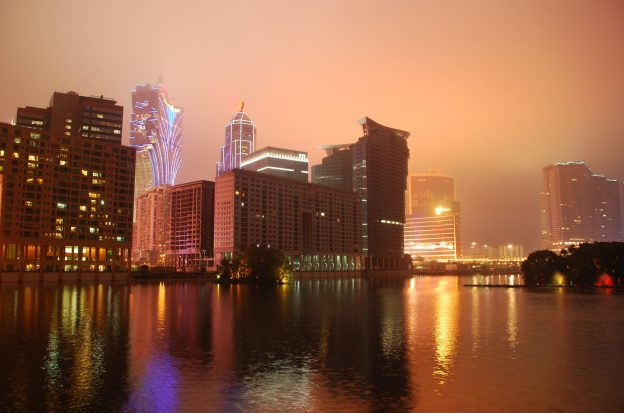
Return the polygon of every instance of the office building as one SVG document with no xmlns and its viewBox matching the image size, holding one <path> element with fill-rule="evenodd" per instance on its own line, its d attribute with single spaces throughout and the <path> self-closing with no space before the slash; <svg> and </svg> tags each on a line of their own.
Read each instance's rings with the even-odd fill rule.
<svg viewBox="0 0 624 413">
<path fill-rule="evenodd" d="M 361 203 L 361 232 L 363 253 L 366 257 L 366 268 L 370 270 L 397 270 L 405 268 L 404 249 L 405 199 L 409 152 L 407 141 L 410 132 L 386 127 L 366 117 L 359 122 L 363 129 L 363 136 L 351 146 L 353 165 L 353 188 L 358 195 Z"/>
<path fill-rule="evenodd" d="M 296 180 L 304 182 L 308 182 L 308 159 L 307 152 L 271 147 L 267 147 L 254 152 L 242 160 L 240 164 L 240 169 L 251 170 L 268 174 Z"/>
<path fill-rule="evenodd" d="M 74 91 L 66 94 L 54 93 L 50 107 L 42 110 L 30 107 L 17 109 L 19 125 L 0 123 L 0 271 L 5 272 L 39 272 L 41 277 L 54 273 L 95 271 L 100 272 L 128 271 L 130 263 L 135 155 L 135 149 L 121 145 L 122 108 L 110 99 L 78 96 Z"/>
<path fill-rule="evenodd" d="M 134 242 L 133 261 L 138 264 L 145 264 L 155 266 L 163 266 L 165 263 L 165 254 L 168 242 L 167 237 L 167 228 L 170 217 L 168 196 L 170 187 L 163 186 L 149 190 L 138 197 L 136 202 Z"/>
<path fill-rule="evenodd" d="M 215 260 L 236 253 L 247 246 L 262 246 L 280 249 L 288 256 L 296 271 L 356 271 L 361 269 L 361 254 L 358 221 L 358 196 L 352 191 L 344 191 L 252 171 L 236 169 L 217 177 L 215 185 Z"/>
<path fill-rule="evenodd" d="M 541 213 L 541 226 L 542 248 L 558 250 L 573 245 L 585 242 L 606 241 L 619 241 L 623 239 L 622 228 L 621 205 L 619 190 L 620 183 L 616 180 L 594 173 L 584 162 L 563 162 L 550 165 L 543 168 L 543 191 L 540 195 Z"/>
<path fill-rule="evenodd" d="M 312 182 L 318 184 L 345 190 L 353 190 L 352 174 L 353 166 L 352 154 L 350 150 L 350 144 L 345 144 L 341 145 L 331 145 L 321 146 L 322 149 L 325 149 L 327 156 L 322 159 L 322 163 L 312 167 Z"/>
<path fill-rule="evenodd" d="M 455 260 L 462 257 L 460 207 L 455 198 L 455 186 L 453 177 L 441 174 L 435 171 L 430 171 L 426 173 L 411 174 L 408 179 L 408 185 L 406 205 L 405 246 L 405 252 L 415 258 L 419 258 L 427 260 Z"/>
<path fill-rule="evenodd" d="M 140 195 L 153 188 L 174 185 L 177 174 L 181 164 L 181 150 L 183 135 L 182 129 L 184 113 L 182 108 L 172 105 L 166 87 L 160 83 L 153 86 L 149 84 L 137 85 L 132 94 L 132 108 L 130 132 L 130 145 L 137 149 L 135 199 L 138 199 Z"/>
<path fill-rule="evenodd" d="M 168 236 L 169 240 L 165 266 L 184 271 L 200 271 L 214 267 L 214 228 L 215 182 L 201 180 L 175 185 L 169 189 L 170 214 L 168 226 Z"/>
<path fill-rule="evenodd" d="M 323 186 L 351 190 L 357 193 L 360 203 L 360 232 L 362 252 L 365 258 L 364 267 L 368 270 L 397 270 L 406 269 L 408 264 L 405 259 L 404 252 L 405 198 L 409 152 L 407 142 L 408 132 L 384 126 L 366 117 L 357 122 L 363 127 L 363 136 L 355 143 L 348 145 L 334 145 L 325 147 L 328 153 L 321 164 L 313 167 L 313 182 Z"/>
<path fill-rule="evenodd" d="M 220 176 L 227 171 L 241 167 L 241 161 L 246 157 L 255 151 L 256 127 L 254 123 L 244 111 L 244 102 L 241 102 L 239 110 L 226 126 L 225 143 L 220 150 L 219 160 L 216 167 L 216 176 Z"/>
</svg>

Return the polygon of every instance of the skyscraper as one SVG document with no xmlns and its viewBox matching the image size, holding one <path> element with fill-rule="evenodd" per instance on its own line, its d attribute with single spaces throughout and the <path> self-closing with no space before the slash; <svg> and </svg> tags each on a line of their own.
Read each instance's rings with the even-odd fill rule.
<svg viewBox="0 0 624 413">
<path fill-rule="evenodd" d="M 543 191 L 540 195 L 542 235 L 542 247 L 546 249 L 560 249 L 572 245 L 585 242 L 604 241 L 619 241 L 623 240 L 619 185 L 618 181 L 592 172 L 584 162 L 563 162 L 550 165 L 543 168 Z"/>
<path fill-rule="evenodd" d="M 353 188 L 358 195 L 361 203 L 362 247 L 366 260 L 366 269 L 371 270 L 397 270 L 403 268 L 405 209 L 405 195 L 408 167 L 409 150 L 407 144 L 408 132 L 384 126 L 365 116 L 359 123 L 363 129 L 363 136 L 351 146 L 353 165 Z"/>
<path fill-rule="evenodd" d="M 226 172 L 236 168 L 240 168 L 242 159 L 251 154 L 255 149 L 256 127 L 254 123 L 244 111 L 244 102 L 241 102 L 239 110 L 226 126 L 225 143 L 220 150 L 219 160 L 216 167 L 216 176 L 220 176 Z"/>
<path fill-rule="evenodd" d="M 69 272 L 77 275 L 65 275 L 68 279 L 87 276 L 87 272 L 103 272 L 128 271 L 130 262 L 135 154 L 135 149 L 121 145 L 122 108 L 113 100 L 100 97 L 85 97 L 72 93 L 54 93 L 51 104 L 47 109 L 27 107 L 18 109 L 19 126 L 0 123 L 0 248 L 0 272 L 15 272 L 24 279 L 57 280 L 60 274 Z"/>
<path fill-rule="evenodd" d="M 405 194 L 409 153 L 407 142 L 408 132 L 384 126 L 366 117 L 357 122 L 363 127 L 363 136 L 355 143 L 348 145 L 335 145 L 325 146 L 328 156 L 323 159 L 322 164 L 313 166 L 313 183 L 356 192 L 360 203 L 359 215 L 361 244 L 365 261 L 363 267 L 367 270 L 398 270 L 406 268 L 404 257 Z"/>
<path fill-rule="evenodd" d="M 405 235 L 405 252 L 410 254 L 414 258 L 418 257 L 426 259 L 453 260 L 461 257 L 462 250 L 460 224 L 460 209 L 459 204 L 455 199 L 455 186 L 453 177 L 440 174 L 434 171 L 426 173 L 409 175 L 408 184 Z"/>
<path fill-rule="evenodd" d="M 152 188 L 174 185 L 177 173 L 181 164 L 181 147 L 183 135 L 182 127 L 183 121 L 183 110 L 179 107 L 174 106 L 170 101 L 166 87 L 162 83 L 152 86 L 151 84 L 137 85 L 132 94 L 132 109 L 130 135 L 130 145 L 137 148 L 135 200 L 144 192 Z"/>
<path fill-rule="evenodd" d="M 350 150 L 350 144 L 345 144 L 341 145 L 328 145 L 320 147 L 326 150 L 327 156 L 322 159 L 322 163 L 312 167 L 312 182 L 322 185 L 328 186 L 339 189 L 348 190 L 353 190 L 352 174 L 353 166 L 352 154 Z"/>
</svg>

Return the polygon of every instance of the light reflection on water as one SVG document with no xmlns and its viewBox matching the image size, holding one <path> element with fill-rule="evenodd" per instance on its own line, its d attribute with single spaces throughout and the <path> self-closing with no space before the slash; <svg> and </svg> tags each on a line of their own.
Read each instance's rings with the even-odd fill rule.
<svg viewBox="0 0 624 413">
<path fill-rule="evenodd" d="M 304 281 L 281 287 L 217 286 L 203 282 L 178 282 L 145 284 L 29 285 L 0 287 L 0 411 L 109 411 L 144 412 L 207 411 L 359 411 L 449 410 L 478 411 L 537 410 L 619 411 L 623 407 L 617 392 L 624 376 L 624 295 L 603 292 L 584 294 L 562 291 L 527 291 L 515 288 L 475 288 L 462 285 L 516 285 L 518 276 L 470 277 L 415 277 L 407 279 L 348 279 Z"/>
</svg>

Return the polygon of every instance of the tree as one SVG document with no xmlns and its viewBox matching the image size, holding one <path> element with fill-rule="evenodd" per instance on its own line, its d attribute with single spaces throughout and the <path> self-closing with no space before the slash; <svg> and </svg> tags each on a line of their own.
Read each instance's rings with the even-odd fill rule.
<svg viewBox="0 0 624 413">
<path fill-rule="evenodd" d="M 226 257 L 222 258 L 218 267 L 218 279 L 222 282 L 242 282 L 265 283 L 273 284 L 291 282 L 293 275 L 292 266 L 285 255 L 282 251 L 265 247 L 253 247 L 245 248 L 239 253 L 231 257 Z"/>
<path fill-rule="evenodd" d="M 249 277 L 254 281 L 262 283 L 278 283 L 289 282 L 292 277 L 292 268 L 286 256 L 281 250 L 258 246 L 245 248 L 241 255 L 241 259 L 249 268 Z"/>
<path fill-rule="evenodd" d="M 562 260 L 560 256 L 549 250 L 540 250 L 531 253 L 523 262 L 521 266 L 524 276 L 525 284 L 535 286 L 551 284 L 553 276 L 558 272 L 562 272 Z"/>
</svg>

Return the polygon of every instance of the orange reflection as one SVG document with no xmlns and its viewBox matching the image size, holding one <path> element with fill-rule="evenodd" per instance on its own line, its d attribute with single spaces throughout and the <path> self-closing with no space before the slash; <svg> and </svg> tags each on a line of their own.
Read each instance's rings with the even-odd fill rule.
<svg viewBox="0 0 624 413">
<path fill-rule="evenodd" d="M 515 352 L 518 342 L 517 310 L 516 309 L 516 295 L 517 291 L 514 289 L 508 289 L 507 291 L 509 299 L 508 307 L 507 328 L 508 343 L 509 349 L 513 352 Z"/>
<path fill-rule="evenodd" d="M 457 282 L 453 285 L 446 280 L 440 280 L 436 286 L 434 333 L 436 366 L 434 366 L 433 375 L 434 379 L 440 384 L 445 384 L 453 366 L 456 355 L 457 347 L 458 321 L 458 304 L 459 296 L 456 291 L 457 287 Z"/>
</svg>

